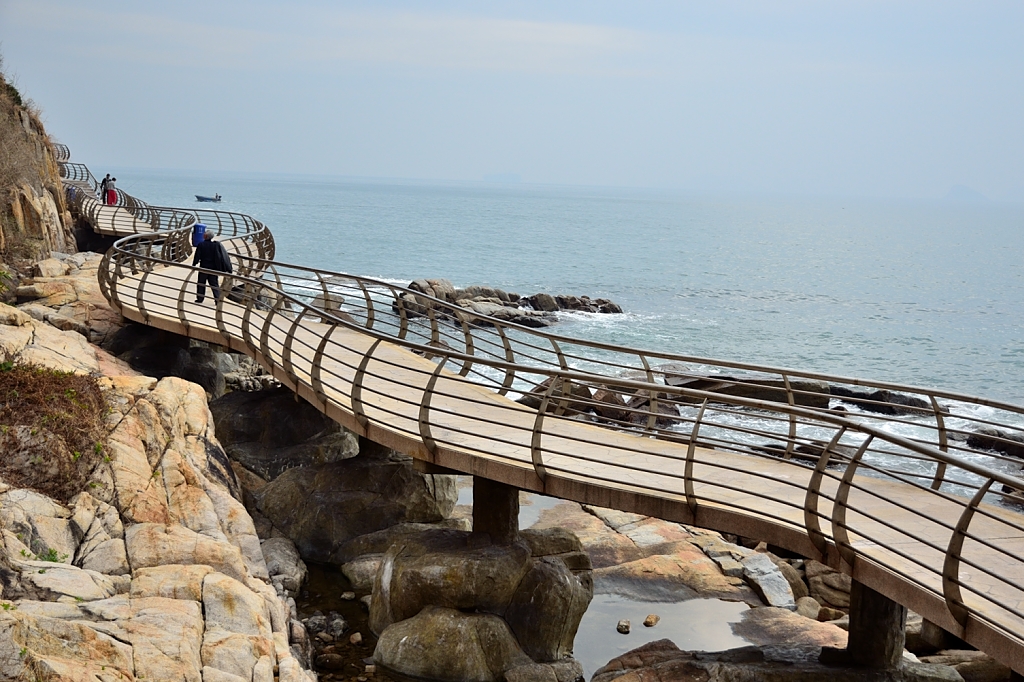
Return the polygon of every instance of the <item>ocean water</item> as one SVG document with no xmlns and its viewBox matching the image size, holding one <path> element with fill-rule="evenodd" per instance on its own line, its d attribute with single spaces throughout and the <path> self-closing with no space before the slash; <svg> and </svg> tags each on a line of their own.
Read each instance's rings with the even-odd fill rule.
<svg viewBox="0 0 1024 682">
<path fill-rule="evenodd" d="M 437 183 L 118 169 L 118 187 L 154 205 L 214 207 L 253 215 L 274 230 L 279 260 L 404 283 L 416 278 L 445 277 L 458 286 L 487 284 L 525 295 L 542 291 L 610 298 L 624 307 L 624 315 L 563 314 L 557 333 L 637 347 L 936 387 L 1022 404 L 1024 396 L 1024 206 L 841 199 L 781 199 L 691 196 L 629 190 L 519 185 Z M 195 203 L 195 193 L 224 195 L 221 205 Z"/>
</svg>

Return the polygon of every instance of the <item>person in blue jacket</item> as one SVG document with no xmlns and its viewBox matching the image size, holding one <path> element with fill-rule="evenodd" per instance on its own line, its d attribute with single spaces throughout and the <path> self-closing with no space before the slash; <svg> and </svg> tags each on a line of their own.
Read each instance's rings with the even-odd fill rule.
<svg viewBox="0 0 1024 682">
<path fill-rule="evenodd" d="M 204 235 L 204 240 L 196 247 L 192 266 L 198 265 L 204 269 L 232 273 L 232 265 L 228 254 L 222 243 L 214 241 L 212 232 L 207 231 Z M 200 272 L 198 278 L 196 303 L 203 303 L 207 284 L 211 287 L 215 300 L 220 300 L 221 292 L 218 279 L 218 275 Z"/>
</svg>

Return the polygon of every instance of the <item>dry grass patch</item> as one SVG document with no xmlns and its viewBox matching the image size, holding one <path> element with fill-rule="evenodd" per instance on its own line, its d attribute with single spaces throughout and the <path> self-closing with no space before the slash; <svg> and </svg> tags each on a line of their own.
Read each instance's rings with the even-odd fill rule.
<svg viewBox="0 0 1024 682">
<path fill-rule="evenodd" d="M 108 408 L 95 378 L 26 365 L 15 365 L 5 362 L 0 365 L 0 479 L 12 486 L 33 489 L 60 501 L 66 501 L 87 487 L 89 477 L 95 468 L 105 457 L 102 444 L 104 433 L 103 423 Z"/>
</svg>

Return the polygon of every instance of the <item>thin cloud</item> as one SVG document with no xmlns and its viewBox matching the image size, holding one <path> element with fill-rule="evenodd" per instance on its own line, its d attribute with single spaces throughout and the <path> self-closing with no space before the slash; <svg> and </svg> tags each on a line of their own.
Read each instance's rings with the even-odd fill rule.
<svg viewBox="0 0 1024 682">
<path fill-rule="evenodd" d="M 389 64 L 422 68 L 564 74 L 615 75 L 641 71 L 629 66 L 630 57 L 641 57 L 650 45 L 653 37 L 640 31 L 597 25 L 413 13 L 316 11 L 299 7 L 289 11 L 289 16 L 275 22 L 269 17 L 256 17 L 278 27 L 269 31 L 208 24 L 204 20 L 184 21 L 157 14 L 109 11 L 98 12 L 75 5 L 35 0 L 15 0 L 6 8 L 13 23 L 50 31 L 76 33 L 88 52 L 87 58 L 140 61 L 164 65 L 236 69 L 286 68 L 335 65 L 340 63 Z M 92 33 L 98 40 L 82 41 L 81 34 Z"/>
<path fill-rule="evenodd" d="M 388 63 L 438 68 L 546 73 L 614 72 L 621 69 L 621 59 L 645 52 L 651 37 L 634 30 L 594 25 L 437 15 L 404 14 L 339 14 L 334 16 L 331 35 L 323 37 L 301 52 L 309 59 Z"/>
</svg>

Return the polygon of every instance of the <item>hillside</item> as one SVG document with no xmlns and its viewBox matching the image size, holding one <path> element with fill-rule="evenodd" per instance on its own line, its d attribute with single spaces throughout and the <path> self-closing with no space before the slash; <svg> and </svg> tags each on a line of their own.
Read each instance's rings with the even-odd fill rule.
<svg viewBox="0 0 1024 682">
<path fill-rule="evenodd" d="M 44 258 L 51 250 L 73 254 L 76 250 L 71 217 L 66 207 L 53 145 L 46 133 L 36 108 L 30 101 L 26 101 L 2 70 L 3 65 L 0 59 L 0 260 L 14 266 L 20 261 Z"/>
</svg>

